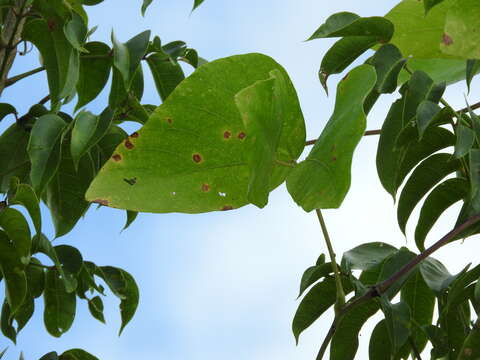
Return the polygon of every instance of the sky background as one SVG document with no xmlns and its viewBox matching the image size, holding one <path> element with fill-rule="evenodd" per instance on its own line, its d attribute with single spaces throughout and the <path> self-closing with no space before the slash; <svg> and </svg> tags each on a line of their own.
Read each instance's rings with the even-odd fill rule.
<svg viewBox="0 0 480 360">
<path fill-rule="evenodd" d="M 141 298 L 137 313 L 120 338 L 116 335 L 120 324 L 117 301 L 111 293 L 104 301 L 107 327 L 90 317 L 85 301 L 77 303 L 77 317 L 70 331 L 59 339 L 49 336 L 43 326 L 41 300 L 37 301 L 35 316 L 21 333 L 16 347 L 0 337 L 0 349 L 10 346 L 6 359 L 17 359 L 20 351 L 24 352 L 26 360 L 35 360 L 52 349 L 60 352 L 74 347 L 84 348 L 102 360 L 160 359 L 171 360 L 271 360 L 313 360 L 330 323 L 331 313 L 326 314 L 301 336 L 299 347 L 295 345 L 290 325 L 299 301 L 295 301 L 302 272 L 314 263 L 319 254 L 326 251 L 315 214 L 304 212 L 291 200 L 283 184 L 271 194 L 268 206 L 262 210 L 250 205 L 235 211 L 195 215 L 173 214 L 142 214 L 127 231 L 120 233 L 125 220 L 124 212 L 107 208 L 91 209 L 70 234 L 57 240 L 55 244 L 70 244 L 79 248 L 85 259 L 99 264 L 123 267 L 134 276 L 139 286 Z M 332 13 L 348 10 L 364 16 L 384 15 L 397 1 L 244 0 L 240 1 L 208 0 L 191 15 L 192 0 L 155 0 L 143 19 L 140 14 L 141 0 L 105 0 L 101 5 L 89 8 L 90 25 L 100 27 L 91 39 L 109 42 L 112 27 L 120 40 L 124 41 L 149 28 L 165 42 L 182 39 L 208 60 L 250 52 L 260 52 L 271 56 L 286 68 L 298 92 L 307 125 L 308 139 L 317 137 L 332 113 L 334 97 L 327 98 L 318 81 L 317 73 L 322 56 L 334 40 L 303 41 Z M 377 137 L 365 137 L 355 153 L 351 191 L 340 209 L 325 211 L 326 220 L 338 254 L 364 242 L 383 241 L 398 247 L 407 246 L 414 250 L 411 220 L 407 240 L 401 233 L 396 223 L 394 203 L 378 182 L 375 165 Z M 21 114 L 47 94 L 45 74 L 37 74 L 31 81 L 20 82 L 4 93 L 3 102 L 13 102 Z M 438 252 L 437 257 L 446 262 L 452 272 L 458 271 L 466 261 L 475 261 L 475 239 L 451 245 Z M 371 112 L 368 121 L 368 129 L 380 128 L 393 96 L 382 99 Z M 451 228 L 456 216 L 454 209 L 445 214 L 428 238 L 431 243 Z M 446 99 L 456 107 L 463 107 L 466 87 L 462 83 L 449 90 Z M 38 57 L 33 53 L 19 59 L 12 75 L 38 66 Z M 378 316 L 364 328 L 358 359 L 367 359 L 368 333 L 379 319 Z M 152 79 L 147 76 L 144 103 L 160 104 Z M 97 113 L 106 105 L 106 93 L 86 108 Z M 474 103 L 479 89 L 474 80 L 469 102 Z M 339 76 L 331 76 L 330 83 L 332 95 Z M 44 212 L 47 236 L 54 233 Z"/>
</svg>

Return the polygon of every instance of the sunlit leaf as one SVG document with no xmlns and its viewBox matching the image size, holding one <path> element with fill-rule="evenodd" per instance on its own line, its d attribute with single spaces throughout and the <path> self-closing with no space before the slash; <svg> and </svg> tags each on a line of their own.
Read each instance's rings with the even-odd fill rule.
<svg viewBox="0 0 480 360">
<path fill-rule="evenodd" d="M 11 189 L 13 192 L 13 196 L 9 198 L 9 204 L 14 205 L 19 204 L 26 208 L 31 218 L 35 228 L 37 234 L 41 234 L 41 216 L 40 209 L 39 200 L 34 190 L 30 185 L 26 184 L 20 184 L 18 178 L 12 178 L 13 188 Z"/>
</svg>

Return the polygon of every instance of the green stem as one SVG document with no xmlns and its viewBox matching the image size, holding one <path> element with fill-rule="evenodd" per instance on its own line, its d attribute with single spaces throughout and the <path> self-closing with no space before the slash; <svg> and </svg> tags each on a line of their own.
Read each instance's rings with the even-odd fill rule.
<svg viewBox="0 0 480 360">
<path fill-rule="evenodd" d="M 320 209 L 316 209 L 316 211 L 324 237 L 330 257 L 332 269 L 333 271 L 336 283 L 336 294 L 335 313 L 337 314 L 345 304 L 345 293 L 343 287 L 340 273 L 336 261 L 336 257 L 329 234 L 322 213 Z"/>
</svg>

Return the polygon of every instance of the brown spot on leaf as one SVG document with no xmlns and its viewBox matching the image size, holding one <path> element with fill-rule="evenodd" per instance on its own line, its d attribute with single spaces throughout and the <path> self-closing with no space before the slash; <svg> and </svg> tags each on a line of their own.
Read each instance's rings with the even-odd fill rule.
<svg viewBox="0 0 480 360">
<path fill-rule="evenodd" d="M 174 123 L 172 122 L 174 121 L 170 118 L 166 118 L 166 121 L 170 124 Z"/>
<path fill-rule="evenodd" d="M 138 138 L 139 136 L 138 132 L 135 132 L 130 135 L 132 138 Z"/>
<path fill-rule="evenodd" d="M 221 210 L 224 211 L 233 210 L 233 207 L 229 205 L 224 206 Z"/>
<path fill-rule="evenodd" d="M 55 30 L 57 26 L 56 22 L 52 19 L 50 19 L 47 21 L 47 25 L 50 31 L 54 31 Z"/>
<path fill-rule="evenodd" d="M 202 161 L 202 158 L 200 154 L 196 153 L 197 154 L 193 154 L 192 158 L 194 162 L 199 163 Z"/>
<path fill-rule="evenodd" d="M 338 159 L 335 157 L 336 156 L 332 157 L 332 161 L 336 161 Z"/>
<path fill-rule="evenodd" d="M 466 356 L 470 357 L 472 355 L 473 351 L 471 348 L 465 348 L 463 352 L 465 356 Z"/>
<path fill-rule="evenodd" d="M 208 184 L 203 184 L 202 187 L 202 191 L 204 192 L 208 192 L 210 189 L 210 185 Z"/>
<path fill-rule="evenodd" d="M 442 43 L 447 46 L 449 46 L 449 45 L 453 44 L 453 40 L 448 34 L 444 33 L 442 37 Z"/>
<path fill-rule="evenodd" d="M 113 160 L 117 162 L 120 161 L 121 161 L 121 155 L 117 154 L 114 154 L 112 157 Z"/>
<path fill-rule="evenodd" d="M 230 131 L 225 131 L 223 135 L 223 136 L 225 139 L 229 139 L 231 136 L 232 135 Z"/>
<path fill-rule="evenodd" d="M 125 147 L 128 149 L 133 149 L 134 147 L 133 142 L 132 144 L 128 138 L 125 142 Z"/>
<path fill-rule="evenodd" d="M 246 137 L 246 134 L 244 132 L 240 132 L 238 135 L 238 138 L 242 140 Z"/>
<path fill-rule="evenodd" d="M 105 206 L 108 206 L 109 204 L 108 200 L 102 199 L 97 199 L 92 202 L 95 203 Z"/>
</svg>

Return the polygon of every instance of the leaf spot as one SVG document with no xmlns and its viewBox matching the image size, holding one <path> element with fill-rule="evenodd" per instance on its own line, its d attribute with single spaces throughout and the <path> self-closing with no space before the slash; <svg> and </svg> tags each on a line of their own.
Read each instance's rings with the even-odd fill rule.
<svg viewBox="0 0 480 360">
<path fill-rule="evenodd" d="M 125 142 L 125 147 L 128 149 L 133 149 L 134 147 L 134 146 L 130 141 L 128 138 Z"/>
<path fill-rule="evenodd" d="M 232 207 L 233 206 L 228 205 L 224 206 L 221 210 L 224 211 L 232 210 L 234 208 Z"/>
<path fill-rule="evenodd" d="M 336 156 L 332 157 L 332 161 L 336 161 L 338 159 L 335 157 Z"/>
<path fill-rule="evenodd" d="M 117 154 L 114 154 L 112 157 L 113 160 L 117 162 L 120 161 L 121 161 L 121 155 Z"/>
<path fill-rule="evenodd" d="M 138 132 L 135 132 L 130 135 L 132 138 L 138 138 L 139 136 Z"/>
<path fill-rule="evenodd" d="M 453 40 L 448 34 L 444 33 L 442 37 L 442 41 L 444 45 L 448 46 L 452 44 L 453 44 Z"/>
<path fill-rule="evenodd" d="M 225 131 L 223 135 L 223 136 L 225 139 L 229 139 L 231 136 L 231 132 L 229 131 Z"/>
<path fill-rule="evenodd" d="M 128 184 L 132 186 L 136 184 L 137 180 L 137 178 L 135 177 L 130 179 L 124 178 L 123 180 Z"/>
<path fill-rule="evenodd" d="M 196 153 L 194 154 L 193 154 L 192 158 L 194 162 L 199 163 L 202 161 L 202 158 L 200 154 Z"/>
<path fill-rule="evenodd" d="M 210 189 L 210 185 L 208 184 L 203 184 L 202 187 L 202 191 L 204 192 L 208 192 Z"/>
<path fill-rule="evenodd" d="M 243 140 L 246 136 L 247 135 L 243 132 L 241 132 L 238 134 L 238 138 L 241 140 Z"/>
<path fill-rule="evenodd" d="M 176 192 L 171 192 L 171 195 L 174 196 L 176 195 Z"/>
<path fill-rule="evenodd" d="M 170 118 L 166 118 L 166 121 L 170 124 L 174 123 L 172 122 L 174 121 Z"/>
<path fill-rule="evenodd" d="M 95 203 L 102 205 L 107 206 L 109 205 L 109 204 L 108 200 L 102 199 L 97 199 L 92 202 Z"/>
<path fill-rule="evenodd" d="M 57 26 L 56 22 L 52 19 L 50 19 L 47 21 L 47 25 L 50 31 L 54 31 L 55 30 Z"/>
</svg>

